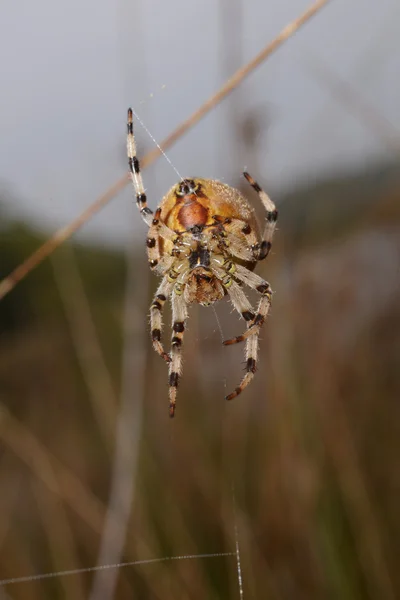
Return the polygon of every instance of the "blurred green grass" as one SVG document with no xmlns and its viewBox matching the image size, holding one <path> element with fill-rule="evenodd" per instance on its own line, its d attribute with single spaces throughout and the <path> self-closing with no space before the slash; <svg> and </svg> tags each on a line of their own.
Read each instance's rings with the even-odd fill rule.
<svg viewBox="0 0 400 600">
<path fill-rule="evenodd" d="M 400 168 L 394 164 L 368 166 L 363 172 L 321 180 L 276 199 L 281 216 L 272 255 L 257 271 L 269 280 L 275 292 L 273 310 L 262 336 L 259 371 L 253 385 L 239 398 L 227 405 L 222 397 L 239 382 L 243 348 L 223 349 L 219 328 L 212 310 L 192 306 L 184 352 L 185 362 L 175 421 L 168 420 L 166 367 L 152 351 L 149 339 L 137 337 L 137 347 L 146 357 L 146 378 L 138 473 L 123 560 L 234 550 L 234 511 L 231 488 L 234 483 L 245 598 L 301 599 L 342 598 L 394 599 L 400 595 L 400 579 L 397 567 L 400 533 L 399 501 L 400 397 L 400 283 Z M 111 475 L 124 334 L 123 305 L 126 265 L 122 252 L 75 243 L 68 252 L 60 248 L 58 261 L 44 263 L 16 287 L 0 304 L 0 376 L 1 412 L 0 579 L 95 565 Z M 164 599 L 238 598 L 235 558 L 223 557 L 121 568 L 116 598 Z M 110 376 L 112 392 L 95 407 L 87 371 L 97 357 L 77 354 L 77 323 L 65 310 L 81 311 L 76 299 L 71 260 L 78 269 L 96 330 L 98 346 Z M 7 590 L 14 599 L 87 598 L 93 574 L 83 574 L 9 586 Z M 3 221 L 0 245 L 0 272 L 4 277 L 45 239 L 22 223 Z M 241 332 L 242 324 L 224 301 L 216 309 L 224 336 Z M 139 273 L 146 265 L 144 245 L 133 258 Z M 135 313 L 138 324 L 148 317 L 139 304 Z M 153 276 L 146 294 L 149 304 L 157 282 Z M 107 432 L 97 411 L 104 411 Z M 167 312 L 165 334 L 169 339 L 169 317 Z M 94 367 L 92 377 L 102 376 Z"/>
</svg>

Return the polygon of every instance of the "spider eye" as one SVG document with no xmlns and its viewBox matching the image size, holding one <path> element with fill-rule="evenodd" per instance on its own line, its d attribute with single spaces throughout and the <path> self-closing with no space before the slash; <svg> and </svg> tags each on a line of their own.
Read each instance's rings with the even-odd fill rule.
<svg viewBox="0 0 400 600">
<path fill-rule="evenodd" d="M 176 194 L 179 196 L 183 196 L 196 193 L 199 187 L 200 186 L 194 182 L 196 181 L 188 179 L 183 179 L 178 185 L 176 190 Z"/>
</svg>

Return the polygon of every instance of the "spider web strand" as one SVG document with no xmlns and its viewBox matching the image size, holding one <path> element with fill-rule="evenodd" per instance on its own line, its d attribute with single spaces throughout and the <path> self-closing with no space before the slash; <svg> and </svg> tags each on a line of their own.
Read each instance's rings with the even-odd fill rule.
<svg viewBox="0 0 400 600">
<path fill-rule="evenodd" d="M 0 580 L 0 586 L 10 585 L 11 584 L 31 582 L 41 580 L 64 576 L 68 576 L 73 575 L 110 569 L 114 569 L 131 566 L 137 566 L 169 561 L 188 560 L 206 558 L 213 558 L 235 556 L 235 552 L 227 552 L 223 553 L 198 554 L 190 555 L 183 555 L 139 560 L 135 561 L 89 567 L 80 569 L 67 570 L 27 576 L 6 579 Z"/>
<path fill-rule="evenodd" d="M 135 111 L 132 107 L 131 110 L 136 119 L 140 124 L 147 134 L 151 139 L 159 151 L 161 155 L 165 158 L 170 165 L 178 176 L 180 180 L 184 180 L 182 176 L 172 162 L 161 146 L 154 137 L 143 121 Z"/>
</svg>

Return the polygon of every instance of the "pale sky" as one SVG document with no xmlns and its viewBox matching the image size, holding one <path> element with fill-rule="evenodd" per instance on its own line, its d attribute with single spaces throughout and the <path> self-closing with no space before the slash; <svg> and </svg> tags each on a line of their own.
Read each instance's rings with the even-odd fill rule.
<svg viewBox="0 0 400 600">
<path fill-rule="evenodd" d="M 232 18 L 234 1 L 220 0 L 134 0 L 3 0 L 0 6 L 0 46 L 2 85 L 0 100 L 0 182 L 7 209 L 50 231 L 69 222 L 126 171 L 125 146 L 125 119 L 127 106 L 132 105 L 159 143 L 182 120 L 187 117 L 225 81 L 227 69 L 243 65 L 310 5 L 310 0 L 243 0 L 244 12 L 239 32 Z M 388 130 L 400 135 L 400 39 L 398 33 L 400 10 L 399 0 L 334 0 L 249 77 L 236 92 L 180 140 L 167 154 L 181 174 L 216 178 L 233 183 L 245 166 L 268 190 L 274 190 L 279 205 L 279 193 L 300 181 L 314 180 L 326 172 L 330 173 L 394 155 L 385 142 L 335 99 L 314 74 L 310 65 L 315 59 L 351 83 L 362 99 L 387 122 Z M 83 235 L 116 241 L 131 235 L 143 236 L 143 229 L 128 189 L 81 231 Z M 255 107 L 271 119 L 267 137 L 261 137 L 256 156 L 233 150 L 235 135 L 230 117 L 232 106 L 240 117 Z M 155 206 L 162 195 L 178 178 L 166 160 L 160 160 L 144 174 L 150 205 Z M 153 141 L 137 126 L 140 153 L 152 147 Z M 227 67 L 222 67 L 221 52 L 226 38 L 232 55 Z"/>
</svg>

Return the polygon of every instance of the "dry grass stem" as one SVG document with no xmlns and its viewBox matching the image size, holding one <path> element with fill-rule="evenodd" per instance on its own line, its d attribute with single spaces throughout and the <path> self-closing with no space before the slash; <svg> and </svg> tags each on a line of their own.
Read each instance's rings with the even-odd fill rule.
<svg viewBox="0 0 400 600">
<path fill-rule="evenodd" d="M 116 411 L 117 401 L 111 376 L 106 364 L 94 322 L 89 302 L 74 254 L 73 249 L 66 245 L 62 255 L 53 257 L 53 268 L 55 281 L 58 288 L 68 322 L 75 352 L 88 390 L 93 412 L 108 448 L 112 448 L 114 437 L 115 411 Z"/>
<path fill-rule="evenodd" d="M 43 524 L 43 529 L 46 533 L 48 546 L 52 559 L 55 572 L 65 568 L 65 564 L 69 565 L 71 569 L 75 568 L 79 563 L 79 558 L 73 534 L 63 503 L 60 503 L 58 495 L 53 493 L 48 489 L 42 485 L 40 481 L 36 479 L 32 483 L 33 491 L 37 501 L 37 505 Z M 60 586 L 63 591 L 65 598 L 74 598 L 74 600 L 84 600 L 85 596 L 83 579 L 77 575 L 77 577 L 65 578 L 60 578 Z"/>
<path fill-rule="evenodd" d="M 211 97 L 196 111 L 187 119 L 180 124 L 160 145 L 165 150 L 171 146 L 229 94 L 251 73 L 303 25 L 309 20 L 322 8 L 327 4 L 330 0 L 318 0 L 299 17 L 287 25 L 275 39 L 267 45 L 259 54 L 243 67 L 238 70 L 221 88 L 216 94 Z M 78 217 L 68 225 L 60 229 L 8 276 L 0 282 L 0 300 L 15 287 L 17 283 L 21 280 L 98 212 L 126 186 L 130 178 L 126 175 L 113 185 Z M 142 167 L 144 168 L 152 163 L 160 156 L 161 152 L 157 147 L 150 152 L 142 159 Z"/>
<path fill-rule="evenodd" d="M 109 502 L 104 525 L 98 560 L 98 564 L 116 564 L 121 562 L 128 529 L 131 510 L 135 494 L 135 482 L 139 452 L 140 434 L 142 426 L 142 409 L 145 393 L 145 378 L 147 355 L 142 350 L 146 333 L 146 320 L 137 314 L 143 315 L 147 309 L 148 285 L 149 275 L 147 265 L 142 264 L 140 272 L 134 259 L 134 253 L 129 246 L 127 253 L 129 268 L 125 304 L 124 345 L 122 372 L 121 399 L 117 422 L 116 443 L 110 488 Z M 114 596 L 119 574 L 119 570 L 104 570 L 96 572 L 90 597 L 91 600 L 111 600 Z M 139 278 L 141 285 L 136 285 Z"/>
<path fill-rule="evenodd" d="M 77 514 L 89 525 L 94 532 L 101 533 L 104 512 L 104 508 L 99 500 L 89 492 L 79 478 L 47 450 L 31 431 L 10 413 L 5 406 L 1 404 L 0 411 L 0 438 L 7 447 L 26 464 L 30 467 L 33 473 L 53 492 L 59 495 L 71 508 Z"/>
</svg>

